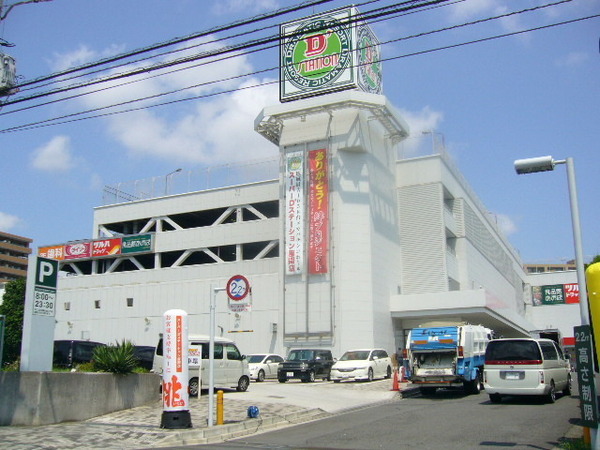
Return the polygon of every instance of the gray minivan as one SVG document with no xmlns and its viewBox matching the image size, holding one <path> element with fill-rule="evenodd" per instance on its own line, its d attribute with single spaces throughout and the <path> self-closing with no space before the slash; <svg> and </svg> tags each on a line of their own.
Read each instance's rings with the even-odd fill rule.
<svg viewBox="0 0 600 450">
<path fill-rule="evenodd" d="M 543 396 L 548 402 L 553 403 L 556 399 L 556 393 L 561 390 L 564 395 L 570 395 L 571 389 L 571 377 L 569 360 L 555 341 L 548 339 L 519 338 L 495 339 L 488 343 L 485 356 L 484 375 L 484 387 L 492 402 L 498 403 L 504 395 L 532 395 Z"/>
</svg>

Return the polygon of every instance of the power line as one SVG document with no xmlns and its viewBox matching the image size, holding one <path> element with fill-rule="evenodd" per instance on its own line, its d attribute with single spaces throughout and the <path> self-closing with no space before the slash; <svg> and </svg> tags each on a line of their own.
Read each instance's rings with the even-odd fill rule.
<svg viewBox="0 0 600 450">
<path fill-rule="evenodd" d="M 144 67 L 124 73 L 93 80 L 53 90 L 18 98 L 4 102 L 2 106 L 7 106 L 69 91 L 86 87 L 97 84 L 109 82 L 150 72 L 211 57 L 235 52 L 248 49 L 256 46 L 279 42 L 280 36 L 276 34 L 267 37 L 230 46 L 193 56 L 155 64 L 149 67 Z M 450 0 L 432 0 L 419 3 L 419 0 L 411 0 L 399 3 L 374 10 L 360 16 L 347 21 L 348 24 L 360 21 L 368 21 L 372 19 L 395 14 L 401 12 L 438 4 L 447 2 Z M 16 85 L 14 89 L 20 88 Z"/>
<path fill-rule="evenodd" d="M 379 43 L 382 45 L 416 38 L 483 23 L 533 11 L 569 2 L 573 0 L 561 0 L 557 2 L 524 9 L 461 24 L 434 30 Z M 210 81 L 163 93 L 119 103 L 103 107 L 72 114 L 51 119 L 49 121 L 85 114 L 124 105 L 172 94 L 186 90 L 208 85 L 220 83 L 272 71 L 280 67 L 275 67 L 267 69 L 234 76 L 228 78 Z M 0 113 L 0 116 L 6 115 L 62 101 L 68 100 L 114 88 L 119 87 L 172 73 L 221 61 L 231 58 L 232 56 L 209 61 L 152 76 L 115 85 L 66 97 L 48 102 L 10 111 L 11 112 Z M 244 55 L 274 47 L 273 46 L 251 50 Z M 389 18 L 380 18 L 376 21 L 389 20 Z"/>
<path fill-rule="evenodd" d="M 46 120 L 0 130 L 0 133 L 23 131 L 39 128 L 75 122 L 95 118 L 105 117 L 115 115 L 179 103 L 193 100 L 204 99 L 219 95 L 280 83 L 276 80 L 271 82 L 258 83 L 254 85 L 211 93 L 172 101 L 114 112 L 99 114 L 91 116 L 52 123 L 46 123 L 84 113 L 77 113 L 56 119 L 50 119 Z M 439 51 L 452 49 L 472 44 L 480 43 L 498 39 L 560 26 L 600 17 L 600 14 L 593 15 L 569 20 L 513 32 L 488 37 L 446 46 L 385 58 L 380 61 L 384 62 L 414 56 L 422 55 Z M 266 70 L 275 70 L 276 68 Z"/>
</svg>

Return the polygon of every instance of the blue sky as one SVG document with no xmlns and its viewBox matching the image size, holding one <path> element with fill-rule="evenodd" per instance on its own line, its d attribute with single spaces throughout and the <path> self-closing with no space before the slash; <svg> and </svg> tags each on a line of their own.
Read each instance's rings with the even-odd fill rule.
<svg viewBox="0 0 600 450">
<path fill-rule="evenodd" d="M 444 144 L 469 183 L 526 262 L 563 262 L 574 257 L 566 168 L 558 165 L 554 172 L 517 176 L 513 168 L 514 159 L 548 155 L 560 160 L 571 156 L 575 161 L 584 250 L 587 260 L 600 253 L 598 191 L 600 118 L 600 21 L 598 17 L 553 27 L 549 25 L 600 14 L 600 0 L 577 0 L 463 27 L 455 26 L 554 2 L 531 0 L 467 0 L 371 24 L 382 45 L 384 93 L 412 127 L 411 145 L 430 146 L 432 130 Z M 178 89 L 168 100 L 179 100 L 226 90 L 234 92 L 127 113 L 16 132 L 0 132 L 0 230 L 32 238 L 34 247 L 93 237 L 93 208 L 101 205 L 103 186 L 164 175 L 180 167 L 184 172 L 200 168 L 276 156 L 277 149 L 253 131 L 254 120 L 264 106 L 278 103 L 276 70 L 238 78 L 233 77 L 275 67 L 279 61 L 276 47 L 258 52 L 239 52 L 236 57 L 68 100 L 17 111 L 66 94 L 5 106 L 0 111 L 0 130 Z M 0 25 L 0 38 L 16 45 L 2 50 L 15 58 L 21 82 L 73 67 L 300 3 L 270 0 L 224 0 L 212 2 L 196 0 L 87 0 L 56 0 L 16 6 Z M 204 45 L 177 55 L 209 50 L 234 43 L 275 33 L 277 23 L 349 5 L 340 1 L 332 1 L 273 19 L 203 38 Z M 467 45 L 461 44 L 539 27 L 547 28 Z M 363 13 L 395 2 L 379 1 L 359 7 Z M 225 77 L 230 81 L 187 89 L 182 88 Z M 238 31 L 260 30 L 250 36 L 232 37 Z M 23 91 L 4 100 L 14 100 L 34 92 Z M 453 26 L 443 32 L 400 39 Z M 143 63 L 158 62 L 174 57 L 163 55 Z M 165 101 L 161 98 L 146 101 L 145 106 Z M 110 74 L 128 70 L 123 67 L 110 70 Z M 263 83 L 260 88 L 235 89 Z M 16 1 L 5 0 L 5 7 Z"/>
</svg>

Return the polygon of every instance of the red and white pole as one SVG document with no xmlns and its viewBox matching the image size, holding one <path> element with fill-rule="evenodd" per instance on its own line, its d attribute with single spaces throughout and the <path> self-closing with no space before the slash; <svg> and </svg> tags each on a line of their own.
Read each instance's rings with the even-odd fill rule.
<svg viewBox="0 0 600 450">
<path fill-rule="evenodd" d="M 189 395 L 188 391 L 189 379 L 188 356 L 188 320 L 187 313 L 182 310 L 173 309 L 164 313 L 163 352 L 163 368 L 162 387 L 163 409 L 160 427 L 173 429 L 186 428 L 192 428 L 191 417 L 189 410 Z"/>
</svg>

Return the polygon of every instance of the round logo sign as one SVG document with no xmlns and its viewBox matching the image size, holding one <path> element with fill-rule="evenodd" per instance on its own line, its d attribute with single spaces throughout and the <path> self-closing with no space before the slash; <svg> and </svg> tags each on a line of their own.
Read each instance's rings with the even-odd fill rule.
<svg viewBox="0 0 600 450">
<path fill-rule="evenodd" d="M 293 35 L 285 42 L 283 50 L 283 69 L 288 81 L 298 88 L 303 89 L 312 89 L 325 87 L 337 80 L 344 71 L 349 68 L 352 59 L 350 25 L 344 24 L 334 17 L 328 16 L 323 16 L 301 24 L 293 31 Z"/>
<path fill-rule="evenodd" d="M 371 93 L 380 94 L 382 89 L 382 79 L 379 43 L 368 26 L 364 25 L 358 29 L 358 53 L 359 75 L 359 83 L 361 88 L 365 91 Z"/>
</svg>

